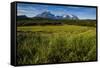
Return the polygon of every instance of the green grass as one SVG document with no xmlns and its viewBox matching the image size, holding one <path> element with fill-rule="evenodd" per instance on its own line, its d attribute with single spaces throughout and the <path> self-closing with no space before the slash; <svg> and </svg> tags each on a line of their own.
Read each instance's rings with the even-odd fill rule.
<svg viewBox="0 0 100 68">
<path fill-rule="evenodd" d="M 90 27 L 84 26 L 85 27 L 80 26 L 70 25 L 65 25 L 59 26 L 55 25 L 49 26 L 50 25 L 46 26 L 20 26 L 22 27 L 19 26 L 17 30 L 18 31 L 27 31 L 38 32 L 51 33 L 59 33 L 64 32 L 68 33 L 72 32 L 77 33 L 83 32 L 89 30 L 95 30 L 94 27 Z"/>
<path fill-rule="evenodd" d="M 92 61 L 96 60 L 96 29 L 95 27 L 83 26 L 67 25 L 58 26 L 54 25 L 55 26 L 51 25 L 53 26 L 45 25 L 47 26 L 21 26 L 17 27 L 17 63 L 20 64 L 33 64 L 50 63 L 54 63 L 65 62 L 82 61 Z"/>
</svg>

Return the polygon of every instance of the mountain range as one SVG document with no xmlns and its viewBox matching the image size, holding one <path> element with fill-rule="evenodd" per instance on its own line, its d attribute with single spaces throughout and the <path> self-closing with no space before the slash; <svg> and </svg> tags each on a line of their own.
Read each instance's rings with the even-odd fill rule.
<svg viewBox="0 0 100 68">
<path fill-rule="evenodd" d="M 36 17 L 44 18 L 57 19 L 75 19 L 73 20 L 79 19 L 78 16 L 74 15 L 68 14 L 61 16 L 57 16 L 48 11 L 46 11 L 42 13 L 35 16 Z"/>
<path fill-rule="evenodd" d="M 44 11 L 46 12 L 42 12 L 41 14 L 38 14 L 32 18 L 38 18 L 36 17 L 42 18 L 55 19 L 65 19 L 78 20 L 79 19 L 78 16 L 70 14 L 68 14 L 61 16 L 57 16 L 48 11 Z M 16 17 L 20 18 L 28 18 L 28 17 L 24 15 L 21 15 Z"/>
</svg>

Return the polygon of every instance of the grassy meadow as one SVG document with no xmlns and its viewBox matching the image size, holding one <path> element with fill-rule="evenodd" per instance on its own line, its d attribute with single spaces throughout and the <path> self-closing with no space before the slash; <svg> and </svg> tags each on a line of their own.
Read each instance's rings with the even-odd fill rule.
<svg viewBox="0 0 100 68">
<path fill-rule="evenodd" d="M 17 26 L 17 63 L 20 64 L 35 64 L 52 63 L 56 63 L 67 62 L 84 61 L 95 61 L 96 59 L 96 27 L 87 26 L 73 25 L 66 24 L 62 25 L 43 25 L 45 26 L 38 25 L 32 26 L 34 25 L 28 26 Z"/>
</svg>

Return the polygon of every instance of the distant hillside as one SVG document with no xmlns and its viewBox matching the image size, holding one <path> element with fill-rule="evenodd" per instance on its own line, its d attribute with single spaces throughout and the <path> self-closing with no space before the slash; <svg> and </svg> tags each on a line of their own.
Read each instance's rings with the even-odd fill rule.
<svg viewBox="0 0 100 68">
<path fill-rule="evenodd" d="M 29 18 L 25 15 L 19 15 L 18 17 L 17 15 L 17 19 Z"/>
</svg>

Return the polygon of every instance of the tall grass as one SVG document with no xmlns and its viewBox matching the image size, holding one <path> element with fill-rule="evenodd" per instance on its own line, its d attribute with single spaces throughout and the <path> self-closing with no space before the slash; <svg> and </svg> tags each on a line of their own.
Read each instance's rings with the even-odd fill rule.
<svg viewBox="0 0 100 68">
<path fill-rule="evenodd" d="M 58 29 L 52 29 L 53 27 L 53 25 L 51 29 L 51 27 L 48 28 L 47 26 L 46 28 L 44 27 L 43 29 L 39 27 L 36 28 L 34 27 L 33 26 L 31 31 L 25 30 L 25 27 L 23 30 L 23 27 L 18 28 L 17 37 L 17 63 L 20 64 L 33 64 L 50 63 L 54 63 L 65 62 L 82 61 L 92 61 L 96 60 L 96 34 L 94 26 L 93 28 L 85 27 L 74 26 L 70 27 L 72 26 L 64 27 L 66 26 L 56 27 L 54 25 L 54 27 Z"/>
</svg>

